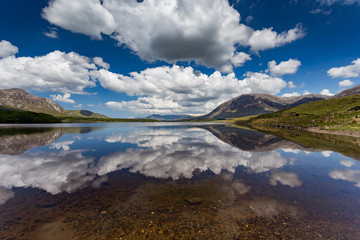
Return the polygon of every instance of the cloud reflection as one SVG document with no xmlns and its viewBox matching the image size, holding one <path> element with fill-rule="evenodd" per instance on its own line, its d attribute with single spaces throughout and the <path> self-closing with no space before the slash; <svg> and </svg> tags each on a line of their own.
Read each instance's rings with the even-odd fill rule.
<svg viewBox="0 0 360 240">
<path fill-rule="evenodd" d="M 286 185 L 292 187 L 290 188 L 301 186 L 302 184 L 302 183 L 299 179 L 298 175 L 294 173 L 287 172 L 281 171 L 276 171 L 271 174 L 270 180 L 270 184 L 274 186 L 275 186 L 279 183 L 283 185 Z"/>
<path fill-rule="evenodd" d="M 72 140 L 69 140 L 71 141 L 65 141 L 52 143 L 50 147 L 50 149 L 63 149 L 65 151 L 69 151 L 70 149 L 70 145 L 74 143 L 76 141 Z"/>
<path fill-rule="evenodd" d="M 116 142 L 137 144 L 140 149 L 129 149 L 124 152 L 118 152 L 101 158 L 98 164 L 100 175 L 120 169 L 129 168 L 131 172 L 137 172 L 147 176 L 162 178 L 171 178 L 175 180 L 182 177 L 191 178 L 195 169 L 202 171 L 210 170 L 216 174 L 218 174 L 223 170 L 234 172 L 236 167 L 243 166 L 247 168 L 250 172 L 259 173 L 279 168 L 287 164 L 287 160 L 281 156 L 279 152 L 246 152 L 233 147 L 221 141 L 208 132 L 200 129 L 186 129 L 176 132 L 166 130 L 148 131 L 140 131 L 127 135 L 112 136 L 106 139 L 107 142 Z"/>
<path fill-rule="evenodd" d="M 287 164 L 287 160 L 278 152 L 249 152 L 241 150 L 221 141 L 209 132 L 199 128 L 180 128 L 176 129 L 148 128 L 136 128 L 131 132 L 122 132 L 106 137 L 104 144 L 109 145 L 123 143 L 133 143 L 138 147 L 128 148 L 124 151 L 114 152 L 99 158 L 91 157 L 93 153 L 101 151 L 98 144 L 94 145 L 95 149 L 87 150 L 69 148 L 77 141 L 86 141 L 74 139 L 67 141 L 54 142 L 49 148 L 49 152 L 32 152 L 19 155 L 0 155 L 0 187 L 7 189 L 14 187 L 30 187 L 42 189 L 52 194 L 56 194 L 63 191 L 71 192 L 81 187 L 91 185 L 98 188 L 102 182 L 107 181 L 106 175 L 111 172 L 126 169 L 133 173 L 139 173 L 146 176 L 165 179 L 170 178 L 174 180 L 182 178 L 192 178 L 195 171 L 200 172 L 209 170 L 216 174 L 226 171 L 233 174 L 238 166 L 243 166 L 250 173 L 260 173 L 280 168 Z M 252 188 L 239 181 L 231 181 L 232 191 L 238 194 L 244 194 Z M 96 140 L 101 141 L 102 137 Z M 110 149 L 117 149 L 115 146 Z"/>
<path fill-rule="evenodd" d="M 13 191 L 2 187 L 0 187 L 0 205 L 4 204 L 6 201 L 14 197 L 15 195 Z"/>
<path fill-rule="evenodd" d="M 238 194 L 242 195 L 245 194 L 251 190 L 251 186 L 249 186 L 243 183 L 239 180 L 234 180 L 231 185 L 233 191 Z"/>
<path fill-rule="evenodd" d="M 355 162 L 351 160 L 342 160 L 341 159 L 340 164 L 346 167 L 350 167 L 349 168 L 355 164 Z"/>
<path fill-rule="evenodd" d="M 330 157 L 333 152 L 331 151 L 322 151 L 321 154 L 325 157 Z"/>
<path fill-rule="evenodd" d="M 348 169 L 344 170 L 334 170 L 329 173 L 331 174 L 329 174 L 331 178 L 335 179 L 346 180 L 344 181 L 354 182 L 356 186 L 360 188 L 360 170 L 353 170 Z"/>
<path fill-rule="evenodd" d="M 73 190 L 81 186 L 84 182 L 92 180 L 96 178 L 96 173 L 92 167 L 94 160 L 93 158 L 85 158 L 82 151 L 66 151 L 68 152 L 54 153 L 40 153 L 17 156 L 5 155 L 0 155 L 0 182 L 1 186 L 10 189 L 13 187 L 30 187 L 43 189 L 52 194 L 56 194 L 63 191 L 71 192 Z"/>
<path fill-rule="evenodd" d="M 279 201 L 273 199 L 259 198 L 254 198 L 254 200 L 250 203 L 249 208 L 253 210 L 255 214 L 261 217 L 269 218 L 278 215 L 282 213 L 286 213 L 292 217 L 296 217 L 299 213 L 298 209 L 295 207 Z"/>
</svg>

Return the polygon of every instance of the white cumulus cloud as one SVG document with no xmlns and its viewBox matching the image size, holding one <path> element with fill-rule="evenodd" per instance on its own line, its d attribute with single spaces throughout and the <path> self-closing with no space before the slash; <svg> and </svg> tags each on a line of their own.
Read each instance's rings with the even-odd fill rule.
<svg viewBox="0 0 360 240">
<path fill-rule="evenodd" d="M 248 72 L 242 80 L 237 79 L 234 74 L 223 75 L 216 71 L 212 75 L 207 75 L 196 71 L 191 67 L 184 68 L 176 65 L 171 67 L 165 66 L 147 69 L 140 72 L 133 72 L 128 76 L 113 73 L 103 69 L 99 70 L 97 78 L 103 87 L 116 92 L 125 93 L 131 96 L 139 96 L 136 100 L 125 102 L 126 101 L 119 102 L 113 101 L 106 104 L 109 107 L 141 113 L 169 113 L 173 112 L 182 113 L 205 113 L 213 109 L 223 102 L 242 94 L 256 92 L 276 94 L 287 85 L 285 81 L 280 78 L 270 76 L 263 73 L 256 73 Z"/>
<path fill-rule="evenodd" d="M 251 60 L 251 59 L 250 55 L 243 52 L 237 52 L 239 53 L 234 53 L 232 57 L 231 56 L 231 61 L 234 66 L 236 67 L 243 66 L 243 64 L 247 61 Z"/>
<path fill-rule="evenodd" d="M 334 67 L 328 70 L 327 73 L 330 76 L 334 78 L 339 77 L 349 78 L 352 77 L 358 77 L 360 73 L 360 58 L 359 58 L 355 60 L 353 60 L 351 65 L 340 67 Z"/>
<path fill-rule="evenodd" d="M 288 83 L 288 87 L 291 88 L 296 88 L 296 86 L 293 81 L 289 81 Z"/>
<path fill-rule="evenodd" d="M 191 61 L 226 72 L 231 72 L 233 67 L 241 66 L 244 61 L 244 56 L 237 56 L 237 47 L 250 47 L 254 52 L 284 45 L 304 36 L 304 31 L 300 23 L 294 28 L 279 34 L 270 28 L 257 31 L 241 23 L 240 13 L 231 6 L 227 0 L 215 0 L 211 1 L 205 0 L 146 0 L 142 1 L 126 0 L 89 0 L 85 1 L 75 0 L 53 0 L 43 11 L 43 17 L 51 23 L 73 32 L 85 34 L 96 39 L 101 39 L 104 33 L 117 41 L 119 45 L 125 45 L 141 58 L 148 61 L 163 60 L 173 64 L 179 61 Z"/>
<path fill-rule="evenodd" d="M 55 101 L 69 103 L 75 104 L 75 101 L 71 99 L 70 100 L 71 94 L 69 93 L 65 93 L 63 96 L 59 94 L 57 95 L 50 95 L 53 100 Z"/>
<path fill-rule="evenodd" d="M 103 61 L 104 60 L 100 57 L 95 57 L 92 59 L 94 63 L 98 66 L 107 70 L 110 68 L 110 64 L 107 63 Z"/>
<path fill-rule="evenodd" d="M 298 69 L 301 65 L 301 63 L 299 60 L 290 58 L 288 61 L 281 61 L 278 65 L 275 60 L 268 62 L 269 72 L 270 70 L 271 75 L 278 76 L 282 76 L 286 74 L 292 74 L 296 73 Z M 294 82 L 290 82 L 292 83 L 291 87 L 295 87 L 293 83 Z"/>
<path fill-rule="evenodd" d="M 282 46 L 288 43 L 292 42 L 305 36 L 305 31 L 302 26 L 302 24 L 297 24 L 294 28 L 279 34 L 277 32 L 273 31 L 273 28 L 263 28 L 265 29 L 255 31 L 250 38 L 249 41 L 251 48 L 254 52 L 257 52 L 261 50 L 264 50 L 277 47 Z"/>
<path fill-rule="evenodd" d="M 332 96 L 335 94 L 333 94 L 327 89 L 323 89 L 320 93 L 320 94 L 328 96 Z"/>
<path fill-rule="evenodd" d="M 72 31 L 74 32 L 81 33 L 88 35 L 96 39 L 101 39 L 101 33 L 110 34 L 114 32 L 116 24 L 114 19 L 110 12 L 101 5 L 99 0 L 87 0 L 83 1 L 77 0 L 56 0 L 54 1 L 50 1 L 49 6 L 43 9 L 43 17 L 53 24 Z"/>
<path fill-rule="evenodd" d="M 301 96 L 301 94 L 297 92 L 292 92 L 294 93 L 286 93 L 280 96 L 285 97 L 296 97 Z"/>
<path fill-rule="evenodd" d="M 3 58 L 14 55 L 19 52 L 17 47 L 13 45 L 9 42 L 5 40 L 1 40 L 3 41 L 0 41 L 0 58 Z"/>
<path fill-rule="evenodd" d="M 44 35 L 50 38 L 54 38 L 55 39 L 59 38 L 57 30 L 58 29 L 54 27 L 50 27 L 49 29 L 48 27 L 48 31 L 44 32 Z"/>
<path fill-rule="evenodd" d="M 262 73 L 247 72 L 244 79 L 239 81 L 245 85 L 248 89 L 247 93 L 261 93 L 276 94 L 280 92 L 281 90 L 287 86 L 287 84 L 283 79 L 276 77 L 275 77 Z"/>
<path fill-rule="evenodd" d="M 351 81 L 347 79 L 342 81 L 341 81 L 337 84 L 339 84 L 339 87 L 349 87 L 355 84 L 354 83 L 354 82 Z"/>
<path fill-rule="evenodd" d="M 146 69 L 140 72 L 132 72 L 127 76 L 109 71 L 110 65 L 100 57 L 89 58 L 73 52 L 67 53 L 59 51 L 54 51 L 43 56 L 31 57 L 20 57 L 10 56 L 0 59 L 0 88 L 11 88 L 16 87 L 28 90 L 60 92 L 64 93 L 50 96 L 56 101 L 76 104 L 70 94 L 85 94 L 85 88 L 94 87 L 98 82 L 106 89 L 136 97 L 134 101 L 124 101 L 120 102 L 114 101 L 108 102 L 107 106 L 118 109 L 127 110 L 138 113 L 205 113 L 213 109 L 223 102 L 245 93 L 261 93 L 278 94 L 287 84 L 283 79 L 263 73 L 247 72 L 242 79 L 237 79 L 234 73 L 224 75 L 217 71 L 210 75 L 204 74 L 189 67 L 184 68 L 177 65 L 170 67 L 164 66 Z M 251 58 L 248 54 L 240 52 L 233 56 L 233 64 L 238 66 Z"/>
<path fill-rule="evenodd" d="M 98 69 L 102 67 L 107 68 L 109 65 L 103 62 L 101 58 L 94 58 L 93 60 L 85 56 L 80 55 L 74 52 L 67 53 L 59 51 L 53 51 L 43 56 L 29 57 L 20 57 L 10 56 L 0 59 L 0 88 L 12 88 L 17 87 L 27 90 L 46 91 L 50 91 L 68 93 L 83 93 L 85 87 L 92 87 L 96 85 L 96 81 L 93 76 Z M 61 101 L 61 100 L 69 102 L 71 100 L 64 95 L 63 97 L 59 96 L 56 96 L 56 100 Z"/>
</svg>

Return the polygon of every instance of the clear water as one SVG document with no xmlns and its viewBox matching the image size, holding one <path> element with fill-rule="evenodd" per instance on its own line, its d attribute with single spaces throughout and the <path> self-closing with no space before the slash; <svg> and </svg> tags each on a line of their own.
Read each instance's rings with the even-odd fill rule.
<svg viewBox="0 0 360 240">
<path fill-rule="evenodd" d="M 76 124 L 0 126 L 0 239 L 199 239 L 360 239 L 360 165 L 357 160 L 333 151 L 313 149 L 264 133 L 222 125 L 171 123 L 111 123 L 107 124 Z"/>
</svg>

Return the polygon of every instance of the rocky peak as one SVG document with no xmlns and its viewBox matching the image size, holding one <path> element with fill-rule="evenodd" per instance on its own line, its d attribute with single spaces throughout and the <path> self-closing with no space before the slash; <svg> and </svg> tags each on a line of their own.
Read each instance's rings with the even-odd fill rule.
<svg viewBox="0 0 360 240">
<path fill-rule="evenodd" d="M 212 118 L 216 119 L 233 118 L 244 117 L 242 116 L 258 115 L 272 112 L 291 107 L 297 106 L 301 104 L 313 101 L 325 99 L 330 98 L 323 95 L 317 94 L 313 94 L 305 95 L 294 97 L 281 97 L 269 94 L 258 94 L 244 94 L 230 100 L 222 104 L 215 109 L 210 113 L 199 118 Z"/>
<path fill-rule="evenodd" d="M 50 99 L 34 96 L 23 90 L 18 88 L 13 88 L 11 89 L 6 89 L 0 90 L 0 104 L 4 106 L 15 108 L 28 111 L 39 112 L 51 113 L 60 114 L 65 113 L 65 110 L 59 105 Z"/>
</svg>

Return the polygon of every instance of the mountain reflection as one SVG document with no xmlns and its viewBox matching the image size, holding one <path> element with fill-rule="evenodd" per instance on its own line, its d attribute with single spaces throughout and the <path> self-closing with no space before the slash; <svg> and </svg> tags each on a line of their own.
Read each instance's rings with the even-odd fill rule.
<svg viewBox="0 0 360 240">
<path fill-rule="evenodd" d="M 285 140 L 282 138 L 267 134 L 257 131 L 244 129 L 236 127 L 232 127 L 227 125 L 214 125 L 212 126 L 203 126 L 203 128 L 207 130 L 213 134 L 218 138 L 223 141 L 233 146 L 245 151 L 253 151 L 258 152 L 273 151 L 279 149 L 289 149 L 308 150 L 310 149 L 291 141 Z"/>
<path fill-rule="evenodd" d="M 303 184 L 295 172 L 279 170 L 288 165 L 293 165 L 296 160 L 294 157 L 286 158 L 281 154 L 296 154 L 306 149 L 300 145 L 264 133 L 218 125 L 211 126 L 171 127 L 157 127 L 125 125 L 119 128 L 62 128 L 34 129 L 30 132 L 5 135 L 1 137 L 0 172 L 0 190 L 3 194 L 2 202 L 13 196 L 9 189 L 16 187 L 30 187 L 42 189 L 52 194 L 57 194 L 61 192 L 72 192 L 80 188 L 91 185 L 98 188 L 102 182 L 107 181 L 107 174 L 121 170 L 126 170 L 132 173 L 139 173 L 147 177 L 177 180 L 184 178 L 190 179 L 197 173 L 209 171 L 217 175 L 223 172 L 234 173 L 238 167 L 242 167 L 248 174 L 256 174 L 269 172 L 269 184 L 275 186 L 279 184 L 291 187 L 298 187 Z M 343 172 L 335 171 L 331 173 L 331 178 L 348 180 L 358 183 L 358 172 Z M 240 194 L 250 191 L 252 187 L 240 182 L 233 182 L 233 190 Z M 88 138 L 80 138 L 75 135 L 71 137 L 60 138 L 68 133 L 89 133 Z M 45 145 L 50 145 L 38 151 L 24 152 L 28 149 Z M 273 151 L 278 149 L 285 149 L 282 151 Z"/>
<path fill-rule="evenodd" d="M 35 128 L 0 128 L 0 154 L 7 154 L 14 155 L 21 154 L 28 150 L 36 147 L 48 145 L 54 142 L 58 139 L 65 134 L 76 133 L 88 133 L 101 128 L 97 127 L 86 127 L 46 128 Z"/>
<path fill-rule="evenodd" d="M 64 140 L 60 139 L 63 134 L 84 132 L 84 128 L 59 128 L 40 130 L 26 134 L 8 135 L 3 137 L 0 159 L 0 187 L 7 189 L 14 187 L 30 187 L 43 189 L 50 193 L 55 194 L 65 191 L 71 192 L 81 187 L 89 185 L 96 180 L 99 186 L 99 178 L 112 172 L 124 169 L 150 177 L 175 180 L 183 178 L 192 178 L 195 172 L 201 172 L 209 170 L 216 174 L 220 174 L 224 170 L 233 173 L 237 167 L 242 166 L 252 173 L 259 173 L 283 167 L 287 164 L 287 160 L 278 152 L 253 152 L 243 151 L 220 140 L 211 133 L 200 128 L 147 128 L 135 128 L 130 133 L 121 131 L 113 132 L 109 136 L 108 132 L 100 132 L 98 138 L 92 140 L 96 142 L 87 149 L 77 149 L 73 147 L 77 142 L 86 143 L 86 139 L 73 138 Z M 110 154 L 96 157 L 92 154 L 103 151 L 99 146 L 100 142 L 108 145 L 111 150 Z M 15 155 L 11 155 L 23 152 L 32 147 L 51 144 L 46 151 L 37 151 Z M 117 150 L 116 144 L 131 144 L 136 147 L 129 147 L 122 151 Z M 234 188 L 241 192 L 246 192 L 247 187 L 237 183 Z M 246 143 L 247 148 L 253 140 Z M 95 129 L 88 128 L 86 133 Z"/>
</svg>

